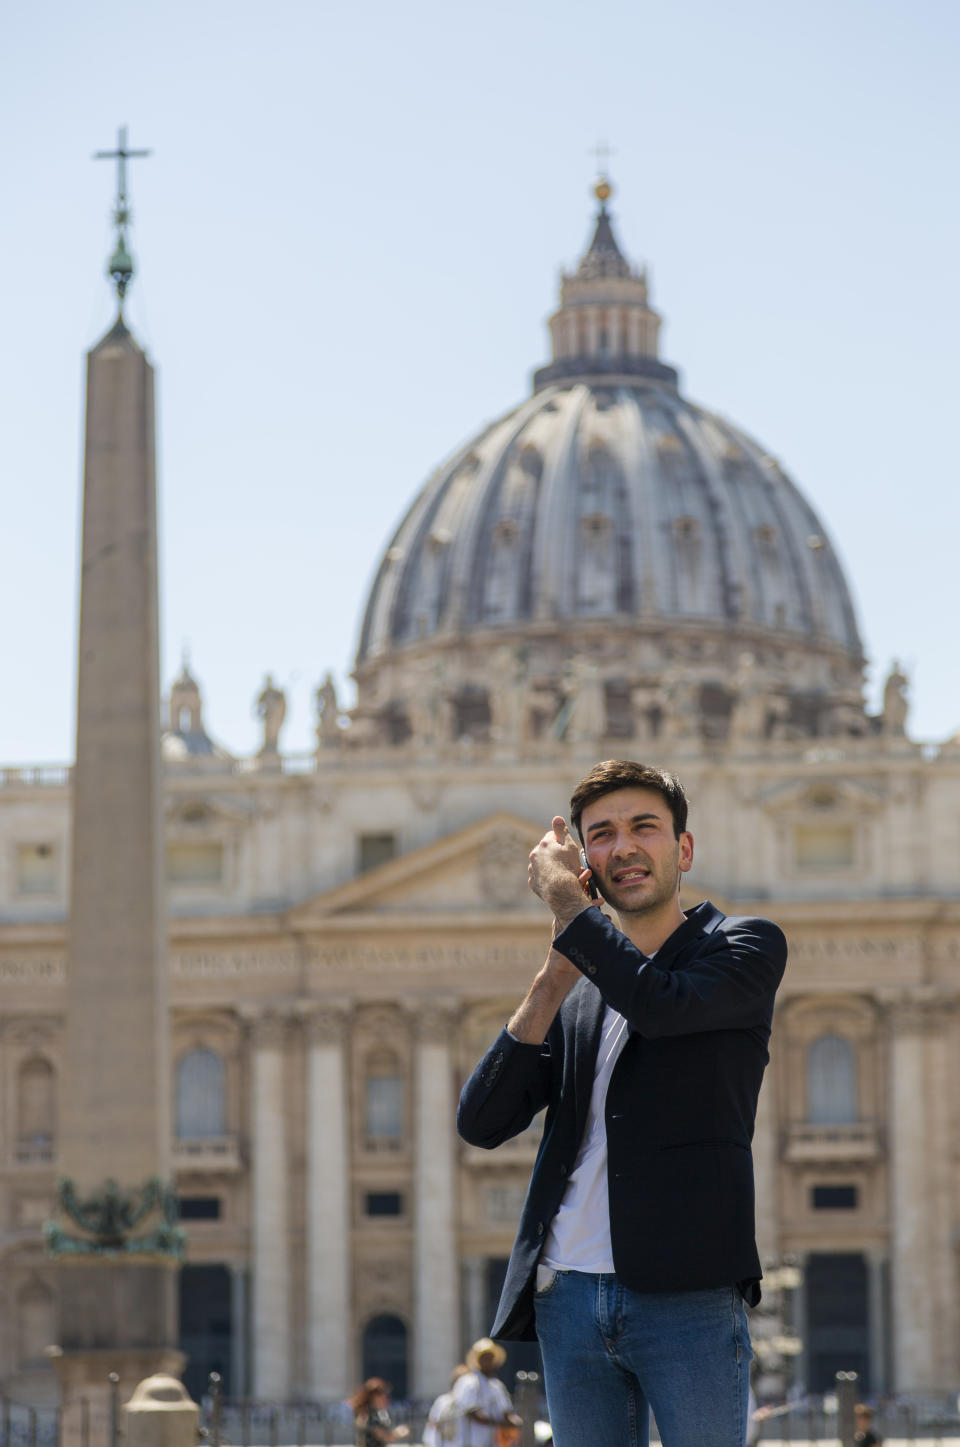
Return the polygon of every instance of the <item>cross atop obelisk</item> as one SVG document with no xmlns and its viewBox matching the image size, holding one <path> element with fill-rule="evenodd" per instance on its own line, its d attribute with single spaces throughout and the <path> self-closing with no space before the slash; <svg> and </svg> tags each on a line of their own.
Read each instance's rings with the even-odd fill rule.
<svg viewBox="0 0 960 1447">
<path fill-rule="evenodd" d="M 113 151 L 100 151 L 94 154 L 94 159 L 117 159 L 117 195 L 113 215 L 113 219 L 117 227 L 117 245 L 113 255 L 108 262 L 107 273 L 113 281 L 119 298 L 121 312 L 126 291 L 134 272 L 133 259 L 127 247 L 127 228 L 133 217 L 128 204 L 126 163 L 128 159 L 147 157 L 152 153 L 148 150 L 132 150 L 127 148 L 127 126 L 118 128 L 117 148 Z"/>
</svg>

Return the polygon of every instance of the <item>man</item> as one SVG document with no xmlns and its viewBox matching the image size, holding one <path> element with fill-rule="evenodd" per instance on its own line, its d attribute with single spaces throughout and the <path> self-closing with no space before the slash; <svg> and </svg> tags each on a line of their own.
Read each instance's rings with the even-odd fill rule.
<svg viewBox="0 0 960 1447">
<path fill-rule="evenodd" d="M 572 794 L 570 816 L 584 846 L 586 865 L 560 816 L 530 855 L 529 884 L 555 914 L 553 946 L 522 1003 L 464 1086 L 457 1119 L 461 1135 L 475 1145 L 491 1148 L 521 1132 L 544 1106 L 548 1112 L 492 1334 L 540 1341 L 551 1421 L 557 1447 L 647 1447 L 651 1406 L 665 1447 L 741 1447 L 745 1439 L 751 1351 L 743 1302 L 757 1304 L 761 1271 L 755 1242 L 751 1138 L 770 1032 L 774 996 L 785 966 L 786 944 L 779 928 L 762 919 L 727 917 L 707 901 L 683 915 L 678 886 L 694 860 L 685 794 L 677 778 L 651 766 L 617 759 L 598 764 Z M 584 896 L 591 882 L 618 914 L 619 928 Z"/>
<path fill-rule="evenodd" d="M 496 1374 L 507 1358 L 503 1348 L 489 1338 L 482 1338 L 472 1346 L 466 1357 L 467 1372 L 459 1377 L 453 1388 L 453 1408 L 461 1418 L 460 1447 L 493 1447 L 501 1442 L 519 1440 L 519 1432 L 504 1432 L 506 1428 L 519 1428 L 521 1420 L 513 1411 L 509 1394 L 506 1387 Z"/>
</svg>

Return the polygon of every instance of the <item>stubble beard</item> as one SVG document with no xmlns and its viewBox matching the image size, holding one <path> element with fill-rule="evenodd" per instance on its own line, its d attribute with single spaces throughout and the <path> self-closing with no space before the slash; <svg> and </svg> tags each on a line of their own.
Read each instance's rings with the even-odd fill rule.
<svg viewBox="0 0 960 1447">
<path fill-rule="evenodd" d="M 635 903 L 630 901 L 626 891 L 620 896 L 617 885 L 605 880 L 598 888 L 602 896 L 619 915 L 627 917 L 643 918 L 671 903 L 676 894 L 679 874 L 679 848 L 677 848 L 674 859 L 659 872 L 652 870 L 648 882 L 652 881 L 656 888 Z"/>
</svg>

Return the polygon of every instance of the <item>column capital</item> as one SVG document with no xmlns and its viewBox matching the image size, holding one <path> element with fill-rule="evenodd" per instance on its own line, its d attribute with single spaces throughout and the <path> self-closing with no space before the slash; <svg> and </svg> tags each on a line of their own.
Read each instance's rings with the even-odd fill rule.
<svg viewBox="0 0 960 1447">
<path fill-rule="evenodd" d="M 415 1039 L 420 1043 L 438 1043 L 449 1044 L 454 1030 L 461 1016 L 462 1004 L 455 996 L 432 996 L 426 999 L 405 1001 L 404 1006 L 409 1015 Z"/>
<path fill-rule="evenodd" d="M 297 1009 L 308 1043 L 312 1045 L 344 1044 L 346 1030 L 353 1008 L 353 1003 L 348 997 L 337 997 L 314 1001 L 305 1001 L 298 1004 Z"/>
<path fill-rule="evenodd" d="M 287 1013 L 269 1007 L 255 1013 L 242 1011 L 249 1030 L 254 1050 L 269 1050 L 282 1049 L 287 1041 L 289 1018 Z"/>
<path fill-rule="evenodd" d="M 908 988 L 887 987 L 877 990 L 877 999 L 884 1008 L 888 1025 L 894 1036 L 935 1033 L 944 1027 L 952 1014 L 957 1010 L 960 999 L 955 991 L 936 985 L 922 985 Z"/>
</svg>

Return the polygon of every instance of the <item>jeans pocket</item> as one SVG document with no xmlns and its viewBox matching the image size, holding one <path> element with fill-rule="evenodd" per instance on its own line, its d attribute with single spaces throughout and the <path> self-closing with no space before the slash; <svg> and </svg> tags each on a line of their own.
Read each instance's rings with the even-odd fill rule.
<svg viewBox="0 0 960 1447">
<path fill-rule="evenodd" d="M 541 1298 L 550 1292 L 555 1287 L 558 1277 L 558 1272 L 554 1269 L 544 1265 L 538 1265 L 536 1269 L 535 1286 L 535 1297 Z"/>
</svg>

